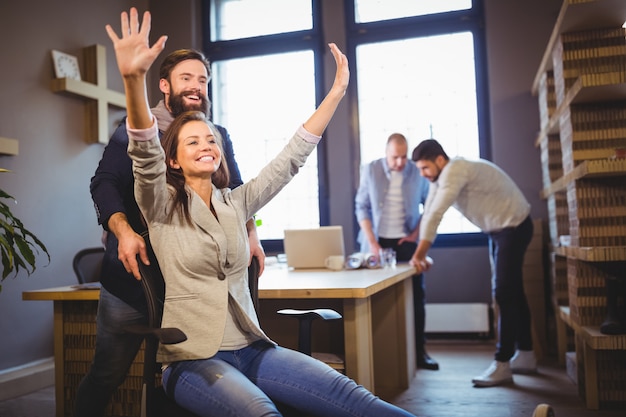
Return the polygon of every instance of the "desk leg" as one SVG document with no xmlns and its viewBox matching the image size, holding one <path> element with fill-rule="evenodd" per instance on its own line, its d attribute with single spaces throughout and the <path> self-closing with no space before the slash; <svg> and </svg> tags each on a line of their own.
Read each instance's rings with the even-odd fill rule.
<svg viewBox="0 0 626 417">
<path fill-rule="evenodd" d="M 64 384 L 64 348 L 63 344 L 64 340 L 64 328 L 63 301 L 58 300 L 54 302 L 54 351 L 55 373 L 55 395 L 56 417 L 65 417 Z"/>
<path fill-rule="evenodd" d="M 375 386 L 376 394 L 383 398 L 389 398 L 408 388 L 415 374 L 416 366 L 414 313 L 412 285 L 412 278 L 408 278 L 372 296 L 374 356 L 376 382 Z"/>
<path fill-rule="evenodd" d="M 344 336 L 346 365 L 346 374 L 367 389 L 373 392 L 374 385 L 373 347 L 372 324 L 372 310 L 370 297 L 363 299 L 344 299 L 343 304 Z"/>
</svg>

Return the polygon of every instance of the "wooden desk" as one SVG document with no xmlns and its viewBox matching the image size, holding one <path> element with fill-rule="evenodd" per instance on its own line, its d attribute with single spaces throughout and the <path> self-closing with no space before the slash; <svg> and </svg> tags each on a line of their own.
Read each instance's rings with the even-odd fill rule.
<svg viewBox="0 0 626 417">
<path fill-rule="evenodd" d="M 95 347 L 96 329 L 96 315 L 100 291 L 98 289 L 82 290 L 76 289 L 70 286 L 23 292 L 22 300 L 52 300 L 54 304 L 54 350 L 55 372 L 55 395 L 56 417 L 72 417 L 77 387 L 84 376 L 88 371 L 92 360 Z M 143 345 L 133 364 L 125 381 L 114 394 L 112 399 L 105 413 L 106 417 L 140 416 L 143 358 Z"/>
<path fill-rule="evenodd" d="M 416 272 L 413 267 L 402 264 L 393 269 L 365 269 L 331 272 L 327 270 L 288 270 L 284 268 L 267 268 L 259 280 L 260 320 L 268 335 L 281 343 L 275 328 L 266 324 L 269 316 L 272 321 L 282 320 L 275 315 L 276 308 L 297 307 L 303 306 L 308 308 L 321 307 L 320 302 L 336 300 L 340 305 L 343 315 L 343 331 L 346 374 L 365 387 L 382 397 L 387 397 L 407 388 L 414 376 L 416 367 L 412 280 L 408 279 Z M 305 299 L 315 301 L 304 303 Z"/>
<path fill-rule="evenodd" d="M 285 268 L 267 268 L 259 281 L 260 314 L 262 323 L 265 317 L 276 317 L 275 310 L 271 307 L 273 302 L 280 302 L 296 308 L 308 302 L 318 306 L 321 299 L 338 302 L 342 310 L 346 368 L 346 374 L 381 397 L 394 394 L 408 387 L 416 369 L 412 283 L 413 268 L 407 265 L 399 265 L 393 269 L 358 270 L 333 272 L 326 270 L 289 271 Z M 23 292 L 23 300 L 50 300 L 54 302 L 54 336 L 56 417 L 71 417 L 77 384 L 87 372 L 91 362 L 95 345 L 95 320 L 99 290 L 81 290 L 68 286 Z M 138 354 L 125 382 L 116 392 L 107 412 L 106 416 L 139 416 L 141 393 L 141 374 L 143 359 L 143 348 Z M 276 337 L 269 331 L 270 338 Z"/>
</svg>

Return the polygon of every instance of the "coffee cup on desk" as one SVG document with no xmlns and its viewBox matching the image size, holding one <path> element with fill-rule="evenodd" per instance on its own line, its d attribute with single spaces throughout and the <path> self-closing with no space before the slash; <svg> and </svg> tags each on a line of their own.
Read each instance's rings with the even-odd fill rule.
<svg viewBox="0 0 626 417">
<path fill-rule="evenodd" d="M 337 271 L 342 270 L 344 269 L 345 259 L 343 255 L 334 255 L 327 257 L 325 260 L 325 264 L 326 268 L 332 270 Z"/>
</svg>

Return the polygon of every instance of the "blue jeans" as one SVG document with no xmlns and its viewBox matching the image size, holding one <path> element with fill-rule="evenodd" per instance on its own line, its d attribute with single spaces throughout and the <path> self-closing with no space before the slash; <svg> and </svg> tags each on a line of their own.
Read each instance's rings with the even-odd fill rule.
<svg viewBox="0 0 626 417">
<path fill-rule="evenodd" d="M 493 276 L 492 287 L 495 299 L 499 309 L 497 349 L 495 355 L 496 361 L 507 362 L 514 355 L 516 348 L 522 350 L 532 350 L 531 317 L 523 285 L 523 266 L 524 256 L 533 234 L 533 223 L 529 216 L 519 226 L 505 229 L 501 231 L 489 234 L 490 246 L 490 255 Z"/>
<path fill-rule="evenodd" d="M 385 417 L 400 416 L 407 417 L 411 414 L 380 399 L 352 380 L 321 362 L 302 353 L 281 347 L 276 347 L 264 341 L 258 341 L 247 347 L 234 351 L 221 351 L 209 359 L 174 362 L 163 373 L 163 383 L 167 394 L 183 407 L 202 417 L 241 417 L 282 416 L 273 401 L 284 404 L 301 412 L 328 417 L 338 416 L 355 417 L 360 416 Z"/>
<path fill-rule="evenodd" d="M 97 315 L 97 328 L 95 353 L 89 372 L 83 379 L 78 387 L 75 404 L 74 417 L 99 417 L 103 415 L 113 393 L 123 382 L 143 340 L 143 336 L 128 333 L 124 330 L 126 326 L 134 324 L 147 324 L 147 319 L 145 314 L 136 310 L 121 300 L 102 288 L 100 294 Z"/>
</svg>

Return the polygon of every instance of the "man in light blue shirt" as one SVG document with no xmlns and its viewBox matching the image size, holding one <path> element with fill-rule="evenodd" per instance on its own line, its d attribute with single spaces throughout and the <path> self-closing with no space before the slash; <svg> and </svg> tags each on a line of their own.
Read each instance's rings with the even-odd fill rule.
<svg viewBox="0 0 626 417">
<path fill-rule="evenodd" d="M 408 162 L 408 144 L 404 135 L 395 133 L 388 137 L 386 148 L 386 157 L 375 160 L 363 166 L 361 171 L 359 188 L 355 200 L 355 214 L 360 226 L 358 239 L 361 253 L 372 253 L 377 256 L 382 248 L 394 248 L 398 261 L 409 261 L 417 246 L 416 242 L 419 231 L 419 223 L 421 215 L 420 206 L 425 204 L 429 187 L 428 181 L 422 178 L 417 168 Z M 430 358 L 424 349 L 425 304 L 424 279 L 422 273 L 413 277 L 417 364 L 419 368 L 435 370 L 439 368 L 437 362 Z"/>
</svg>

